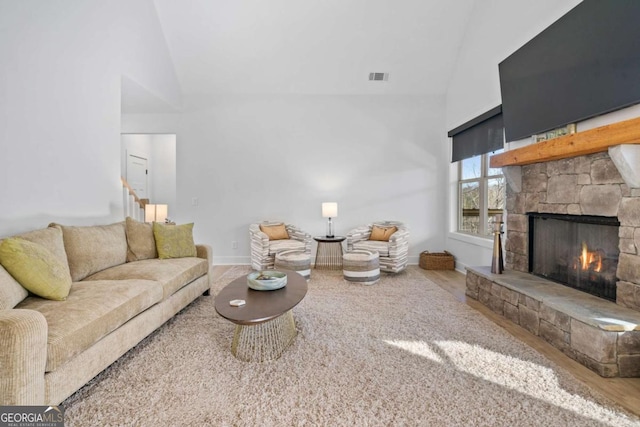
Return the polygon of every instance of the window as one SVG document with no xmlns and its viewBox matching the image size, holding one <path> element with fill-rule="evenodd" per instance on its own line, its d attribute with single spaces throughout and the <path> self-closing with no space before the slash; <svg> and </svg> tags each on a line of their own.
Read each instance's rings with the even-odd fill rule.
<svg viewBox="0 0 640 427">
<path fill-rule="evenodd" d="M 495 154 L 503 151 L 504 143 L 504 129 L 501 105 L 490 110 L 448 132 L 448 136 L 452 138 L 452 163 L 458 162 L 458 220 L 457 231 L 484 237 L 492 234 L 495 216 L 501 214 L 505 206 L 505 180 L 501 169 L 493 169 L 489 167 L 489 160 L 491 153 Z"/>
<path fill-rule="evenodd" d="M 493 153 L 479 155 L 459 161 L 459 169 L 458 192 L 459 198 L 458 221 L 458 231 L 483 236 L 491 235 L 493 231 L 492 224 L 496 215 L 501 215 L 505 206 L 506 195 L 505 188 L 505 180 L 500 168 L 495 169 L 489 167 L 489 158 L 491 154 L 496 154 L 504 150 L 500 150 Z"/>
</svg>

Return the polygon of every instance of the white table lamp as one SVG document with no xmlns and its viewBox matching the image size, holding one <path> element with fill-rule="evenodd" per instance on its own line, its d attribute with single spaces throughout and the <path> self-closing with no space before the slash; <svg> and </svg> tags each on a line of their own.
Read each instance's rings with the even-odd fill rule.
<svg viewBox="0 0 640 427">
<path fill-rule="evenodd" d="M 338 207 L 336 202 L 322 202 L 322 215 L 324 218 L 328 218 L 327 229 L 326 237 L 331 238 L 335 237 L 334 236 L 332 218 L 338 217 Z"/>
<path fill-rule="evenodd" d="M 167 218 L 168 214 L 168 205 L 164 204 L 146 204 L 145 207 L 145 222 L 165 222 Z"/>
</svg>

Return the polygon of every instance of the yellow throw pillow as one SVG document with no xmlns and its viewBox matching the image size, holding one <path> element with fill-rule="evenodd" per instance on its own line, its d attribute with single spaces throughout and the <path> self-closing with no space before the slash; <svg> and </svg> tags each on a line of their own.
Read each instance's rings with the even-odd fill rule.
<svg viewBox="0 0 640 427">
<path fill-rule="evenodd" d="M 69 272 L 69 268 L 56 256 L 42 245 L 19 238 L 6 238 L 0 245 L 0 264 L 26 289 L 32 293 L 46 299 L 61 301 L 66 299 L 69 293 L 72 281 Z"/>
<path fill-rule="evenodd" d="M 288 233 L 284 224 L 272 225 L 264 225 L 260 224 L 260 230 L 266 234 L 270 240 L 278 240 L 289 239 Z"/>
<path fill-rule="evenodd" d="M 396 226 L 383 226 L 373 225 L 371 234 L 368 240 L 383 241 L 389 241 L 390 237 L 394 233 L 398 230 Z"/>
<path fill-rule="evenodd" d="M 194 223 L 179 225 L 173 225 L 153 222 L 153 231 L 156 243 L 157 251 L 160 259 L 191 257 L 197 256 L 197 251 L 194 243 L 192 230 Z"/>
</svg>

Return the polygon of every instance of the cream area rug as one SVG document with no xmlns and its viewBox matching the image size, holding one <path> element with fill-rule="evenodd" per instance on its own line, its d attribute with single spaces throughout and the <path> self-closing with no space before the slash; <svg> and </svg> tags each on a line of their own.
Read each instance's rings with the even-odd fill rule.
<svg viewBox="0 0 640 427">
<path fill-rule="evenodd" d="M 313 271 L 306 297 L 294 310 L 299 335 L 279 360 L 262 363 L 249 363 L 236 360 L 229 350 L 235 326 L 214 311 L 214 295 L 233 279 L 249 271 L 247 267 L 233 267 L 215 282 L 211 297 L 201 297 L 63 403 L 68 426 L 564 426 L 640 426 L 640 420 L 609 403 L 605 398 L 582 385 L 567 373 L 426 278 L 420 268 L 413 266 L 398 275 L 384 274 L 378 284 L 368 286 L 344 282 L 340 272 Z"/>
</svg>

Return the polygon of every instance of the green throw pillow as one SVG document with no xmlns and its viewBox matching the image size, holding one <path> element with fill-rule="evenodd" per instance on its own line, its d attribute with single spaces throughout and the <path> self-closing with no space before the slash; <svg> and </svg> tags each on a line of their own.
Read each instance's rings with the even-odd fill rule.
<svg viewBox="0 0 640 427">
<path fill-rule="evenodd" d="M 179 225 L 166 224 L 153 222 L 153 231 L 156 243 L 157 252 L 160 259 L 191 257 L 197 256 L 197 251 L 194 243 L 192 230 L 194 223 Z"/>
<path fill-rule="evenodd" d="M 70 276 L 68 267 L 56 256 L 42 245 L 19 238 L 6 238 L 0 245 L 0 264 L 28 291 L 43 298 L 60 301 L 65 300 L 69 293 L 72 281 Z"/>
</svg>

